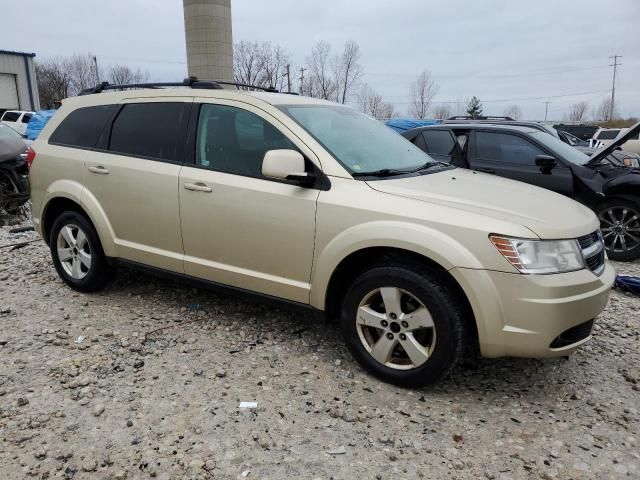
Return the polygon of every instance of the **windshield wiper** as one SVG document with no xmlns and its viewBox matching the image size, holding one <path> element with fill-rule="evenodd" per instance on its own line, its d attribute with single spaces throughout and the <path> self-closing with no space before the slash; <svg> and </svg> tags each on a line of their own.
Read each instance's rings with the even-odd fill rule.
<svg viewBox="0 0 640 480">
<path fill-rule="evenodd" d="M 385 177 L 390 176 L 407 174 L 413 172 L 410 170 L 400 170 L 384 168 L 379 170 L 367 172 L 355 172 L 351 174 L 354 178 L 357 177 L 365 177 L 369 176 L 374 177 Z"/>
</svg>

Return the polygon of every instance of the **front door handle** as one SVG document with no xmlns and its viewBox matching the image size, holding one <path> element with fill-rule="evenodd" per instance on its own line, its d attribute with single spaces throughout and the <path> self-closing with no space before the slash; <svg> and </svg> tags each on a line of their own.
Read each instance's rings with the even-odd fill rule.
<svg viewBox="0 0 640 480">
<path fill-rule="evenodd" d="M 495 170 L 490 168 L 487 168 L 482 167 L 474 169 L 476 170 L 484 173 L 495 174 Z"/>
<path fill-rule="evenodd" d="M 93 173 L 100 174 L 104 175 L 109 174 L 109 170 L 102 166 L 91 166 L 87 168 L 89 169 L 88 170 Z"/>
<path fill-rule="evenodd" d="M 212 192 L 212 188 L 203 183 L 199 182 L 195 183 L 184 183 L 184 188 L 191 191 L 195 191 L 199 192 L 210 193 Z"/>
</svg>

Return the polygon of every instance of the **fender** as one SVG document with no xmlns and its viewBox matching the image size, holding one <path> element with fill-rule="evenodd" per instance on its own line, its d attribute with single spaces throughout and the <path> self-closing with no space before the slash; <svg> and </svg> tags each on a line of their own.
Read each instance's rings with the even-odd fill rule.
<svg viewBox="0 0 640 480">
<path fill-rule="evenodd" d="M 456 240 L 437 230 L 421 225 L 396 221 L 376 221 L 357 225 L 339 233 L 315 255 L 311 283 L 310 304 L 320 310 L 324 310 L 326 293 L 331 276 L 340 263 L 351 254 L 363 249 L 374 247 L 387 247 L 401 249 L 413 252 L 428 258 L 437 263 L 447 270 L 460 266 L 475 269 L 481 269 L 485 268 L 477 258 L 465 247 Z"/>
<path fill-rule="evenodd" d="M 43 202 L 42 219 L 46 214 L 46 210 L 52 200 L 56 198 L 66 198 L 78 204 L 89 218 L 95 227 L 104 252 L 107 257 L 113 257 L 117 256 L 114 240 L 115 235 L 112 227 L 104 211 L 95 197 L 89 192 L 80 183 L 69 180 L 56 180 L 47 188 L 47 192 Z"/>
</svg>

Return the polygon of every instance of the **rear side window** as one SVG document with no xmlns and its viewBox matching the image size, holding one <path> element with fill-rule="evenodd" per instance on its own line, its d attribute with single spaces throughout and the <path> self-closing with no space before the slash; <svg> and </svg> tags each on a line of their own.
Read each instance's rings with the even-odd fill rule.
<svg viewBox="0 0 640 480">
<path fill-rule="evenodd" d="M 453 155 L 455 148 L 455 142 L 452 135 L 449 131 L 435 130 L 423 131 L 424 140 L 425 140 L 427 147 L 427 153 L 430 153 L 442 155 Z"/>
<path fill-rule="evenodd" d="M 604 130 L 599 133 L 597 137 L 598 140 L 612 140 L 616 138 L 619 134 L 621 130 Z"/>
<path fill-rule="evenodd" d="M 14 122 L 18 121 L 19 117 L 20 117 L 20 113 L 14 112 L 5 112 L 4 116 L 2 117 L 2 121 Z"/>
<path fill-rule="evenodd" d="M 50 136 L 49 143 L 59 145 L 83 148 L 94 148 L 100 134 L 108 121 L 117 108 L 117 105 L 102 105 L 100 106 L 86 107 L 75 110 L 67 116 Z"/>
<path fill-rule="evenodd" d="M 113 123 L 108 150 L 112 152 L 168 161 L 182 161 L 181 154 L 185 139 L 183 125 L 185 118 L 185 104 L 181 102 L 173 102 L 171 103 L 152 103 L 126 104 L 120 112 Z"/>
<path fill-rule="evenodd" d="M 24 114 L 21 121 L 24 124 L 28 124 L 32 116 L 31 114 Z"/>
</svg>

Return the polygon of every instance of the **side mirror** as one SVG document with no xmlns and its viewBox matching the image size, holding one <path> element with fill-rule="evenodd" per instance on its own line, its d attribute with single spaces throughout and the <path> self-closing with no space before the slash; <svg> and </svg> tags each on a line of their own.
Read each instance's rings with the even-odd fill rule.
<svg viewBox="0 0 640 480">
<path fill-rule="evenodd" d="M 555 157 L 547 155 L 538 155 L 535 159 L 535 164 L 540 168 L 543 173 L 548 173 L 555 167 L 557 163 L 557 159 Z"/>
<path fill-rule="evenodd" d="M 311 173 L 305 172 L 305 164 L 304 157 L 298 151 L 285 149 L 267 151 L 262 162 L 262 174 L 266 177 L 283 180 L 288 180 L 302 186 L 313 184 L 315 180 L 315 176 Z"/>
</svg>

